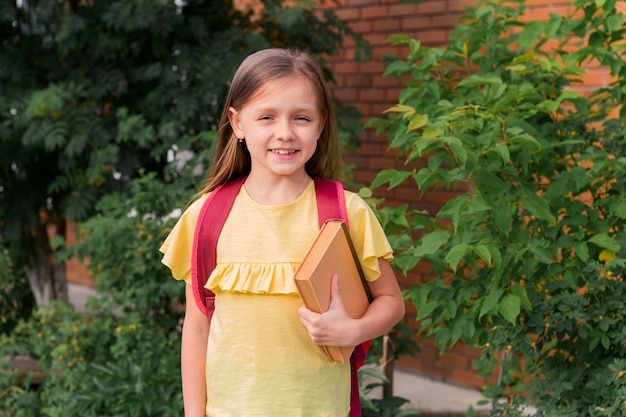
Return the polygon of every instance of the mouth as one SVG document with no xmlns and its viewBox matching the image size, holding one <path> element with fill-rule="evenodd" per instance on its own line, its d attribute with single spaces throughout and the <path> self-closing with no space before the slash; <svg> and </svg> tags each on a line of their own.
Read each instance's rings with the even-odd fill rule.
<svg viewBox="0 0 626 417">
<path fill-rule="evenodd" d="M 286 149 L 272 149 L 271 152 L 278 155 L 291 155 L 296 153 L 298 151 L 296 150 L 290 149 L 292 150 Z"/>
</svg>

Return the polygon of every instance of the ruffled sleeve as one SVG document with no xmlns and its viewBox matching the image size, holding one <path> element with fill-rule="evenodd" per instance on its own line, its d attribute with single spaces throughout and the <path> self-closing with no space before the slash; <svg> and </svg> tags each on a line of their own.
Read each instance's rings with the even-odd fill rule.
<svg viewBox="0 0 626 417">
<path fill-rule="evenodd" d="M 191 258 L 195 227 L 202 206 L 207 197 L 207 194 L 191 204 L 183 213 L 176 224 L 159 249 L 163 254 L 162 263 L 172 270 L 172 276 L 178 280 L 183 280 L 189 284 L 191 283 Z"/>
<path fill-rule="evenodd" d="M 375 281 L 380 275 L 380 271 L 378 265 L 378 259 L 382 258 L 388 261 L 393 260 L 393 252 L 388 240 L 380 223 L 372 210 L 363 199 L 353 192 L 346 191 L 345 194 L 350 229 L 349 230 L 355 249 L 361 260 L 361 264 L 367 281 Z"/>
</svg>

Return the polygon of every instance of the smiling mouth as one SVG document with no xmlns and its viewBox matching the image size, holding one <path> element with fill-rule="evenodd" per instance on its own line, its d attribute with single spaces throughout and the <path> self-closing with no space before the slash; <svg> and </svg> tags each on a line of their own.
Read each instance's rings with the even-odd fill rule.
<svg viewBox="0 0 626 417">
<path fill-rule="evenodd" d="M 280 155 L 289 155 L 294 154 L 298 151 L 296 150 L 291 150 L 277 149 L 273 149 L 275 150 L 271 150 L 271 152 Z"/>
</svg>

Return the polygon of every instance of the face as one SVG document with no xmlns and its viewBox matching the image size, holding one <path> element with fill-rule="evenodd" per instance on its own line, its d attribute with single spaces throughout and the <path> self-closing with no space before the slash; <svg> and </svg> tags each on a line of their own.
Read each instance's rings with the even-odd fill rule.
<svg viewBox="0 0 626 417">
<path fill-rule="evenodd" d="M 240 139 L 244 138 L 251 157 L 251 176 L 261 176 L 268 180 L 289 177 L 297 180 L 306 175 L 305 164 L 313 155 L 316 149 L 318 139 L 324 127 L 324 116 L 319 109 L 317 98 L 309 82 L 303 77 L 292 76 L 268 82 L 239 110 L 229 108 L 229 119 L 235 135 Z"/>
</svg>

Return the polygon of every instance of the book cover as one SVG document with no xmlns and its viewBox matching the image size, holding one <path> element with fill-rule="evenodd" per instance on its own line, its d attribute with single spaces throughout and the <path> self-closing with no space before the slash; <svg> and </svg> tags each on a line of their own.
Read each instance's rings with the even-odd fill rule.
<svg viewBox="0 0 626 417">
<path fill-rule="evenodd" d="M 333 275 L 337 274 L 344 304 L 349 315 L 353 318 L 361 318 L 367 309 L 371 301 L 371 296 L 358 258 L 344 222 L 340 220 L 330 220 L 323 225 L 316 239 L 302 261 L 294 276 L 296 285 L 305 306 L 311 310 L 320 313 L 326 312 L 329 308 L 331 296 L 331 284 Z M 346 364 L 355 346 L 322 346 L 331 361 L 340 361 Z"/>
</svg>

